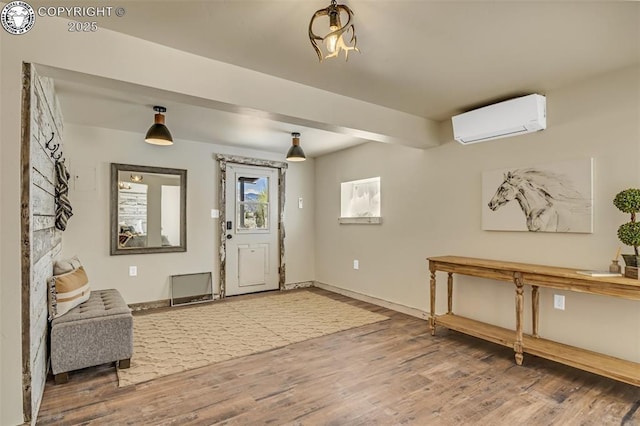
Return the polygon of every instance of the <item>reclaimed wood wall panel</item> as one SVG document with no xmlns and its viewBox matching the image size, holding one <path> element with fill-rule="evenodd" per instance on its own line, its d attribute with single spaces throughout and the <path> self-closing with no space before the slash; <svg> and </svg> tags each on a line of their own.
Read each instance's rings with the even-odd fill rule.
<svg viewBox="0 0 640 426">
<path fill-rule="evenodd" d="M 55 189 L 55 180 L 50 180 L 54 176 L 54 163 L 49 153 L 44 151 L 46 150 L 40 146 L 38 142 L 32 140 L 31 161 L 32 169 L 34 170 L 33 181 L 40 188 L 48 192 L 53 193 Z"/>
<path fill-rule="evenodd" d="M 60 107 L 55 92 L 53 80 L 38 76 L 32 64 L 25 64 L 25 78 L 23 99 L 29 99 L 23 103 L 23 131 L 22 166 L 23 172 L 22 197 L 23 275 L 23 374 L 23 396 L 24 416 L 26 423 L 36 418 L 42 398 L 48 369 L 48 279 L 52 274 L 54 259 L 61 253 L 62 237 L 61 232 L 55 228 L 55 159 L 51 156 L 53 146 L 59 146 L 58 152 L 62 151 L 62 135 L 63 125 Z"/>
<path fill-rule="evenodd" d="M 43 190 L 37 186 L 32 181 L 31 196 L 30 203 L 31 209 L 31 213 L 32 217 L 43 216 L 50 216 L 52 212 L 55 217 L 55 199 L 54 194 L 52 194 Z"/>
</svg>

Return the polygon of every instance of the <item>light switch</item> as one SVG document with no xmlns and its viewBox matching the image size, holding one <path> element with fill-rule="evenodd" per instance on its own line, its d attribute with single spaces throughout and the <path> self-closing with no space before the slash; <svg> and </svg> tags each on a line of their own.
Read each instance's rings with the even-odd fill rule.
<svg viewBox="0 0 640 426">
<path fill-rule="evenodd" d="M 300 197 L 298 199 L 298 205 L 299 209 L 302 209 L 303 207 L 303 199 L 304 198 Z"/>
<path fill-rule="evenodd" d="M 353 268 L 354 270 L 358 270 L 359 268 L 359 262 L 358 260 L 354 260 L 353 263 Z"/>
<path fill-rule="evenodd" d="M 129 276 L 137 276 L 137 266 L 130 266 L 129 269 Z"/>
<path fill-rule="evenodd" d="M 220 216 L 220 211 L 217 209 L 211 209 L 211 218 L 219 218 Z"/>
<path fill-rule="evenodd" d="M 554 294 L 554 308 L 560 310 L 564 310 L 565 308 L 565 296 L 563 295 Z"/>
</svg>

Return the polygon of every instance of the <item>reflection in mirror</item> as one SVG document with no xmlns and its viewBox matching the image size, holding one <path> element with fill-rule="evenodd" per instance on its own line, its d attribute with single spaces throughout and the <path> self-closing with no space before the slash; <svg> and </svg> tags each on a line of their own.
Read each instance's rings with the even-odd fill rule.
<svg viewBox="0 0 640 426">
<path fill-rule="evenodd" d="M 186 251 L 186 170 L 119 164 L 111 163 L 111 254 L 133 254 Z"/>
</svg>

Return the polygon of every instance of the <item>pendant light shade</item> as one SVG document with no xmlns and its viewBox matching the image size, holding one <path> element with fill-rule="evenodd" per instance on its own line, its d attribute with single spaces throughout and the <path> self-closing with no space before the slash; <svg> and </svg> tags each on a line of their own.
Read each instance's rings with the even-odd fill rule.
<svg viewBox="0 0 640 426">
<path fill-rule="evenodd" d="M 287 153 L 286 160 L 289 161 L 305 161 L 306 157 L 303 150 L 299 145 L 300 133 L 292 133 L 292 145 Z"/>
<path fill-rule="evenodd" d="M 171 134 L 169 130 L 165 125 L 165 116 L 161 113 L 166 112 L 166 108 L 161 106 L 154 106 L 154 110 L 158 112 L 155 115 L 155 120 L 154 124 L 150 127 L 147 133 L 145 138 L 145 142 L 156 145 L 173 145 L 173 140 Z"/>
</svg>

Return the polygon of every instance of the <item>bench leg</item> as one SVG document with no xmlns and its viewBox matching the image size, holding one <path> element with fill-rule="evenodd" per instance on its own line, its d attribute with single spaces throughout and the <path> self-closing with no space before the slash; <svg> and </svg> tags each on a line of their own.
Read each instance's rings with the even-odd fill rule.
<svg viewBox="0 0 640 426">
<path fill-rule="evenodd" d="M 125 369 L 130 368 L 130 358 L 126 359 L 120 360 L 119 359 L 118 366 L 120 369 Z"/>
<path fill-rule="evenodd" d="M 64 373 L 55 374 L 54 377 L 54 382 L 56 385 L 61 384 L 67 383 L 69 379 L 69 377 L 68 372 L 62 372 Z"/>
</svg>

